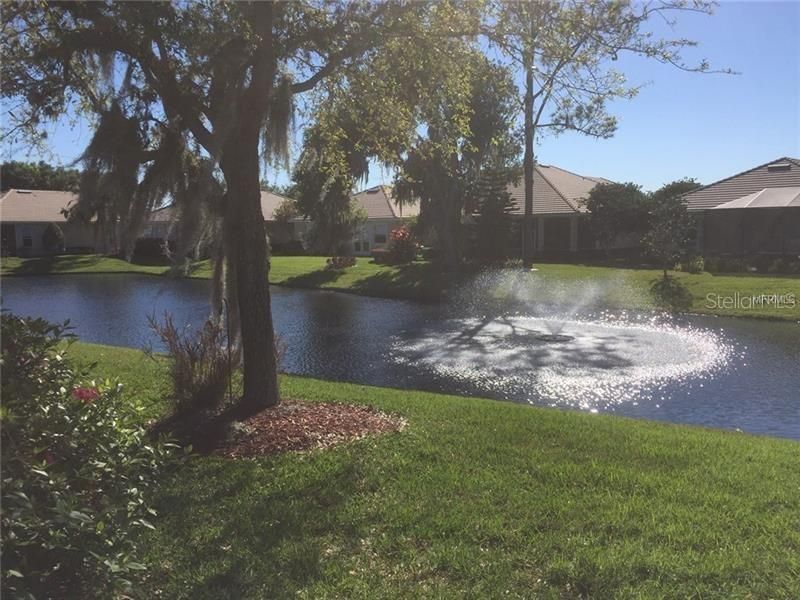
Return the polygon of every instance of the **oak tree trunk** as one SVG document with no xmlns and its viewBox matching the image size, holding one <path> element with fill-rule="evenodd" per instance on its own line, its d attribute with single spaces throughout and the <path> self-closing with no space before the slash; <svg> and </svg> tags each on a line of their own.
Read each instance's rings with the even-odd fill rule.
<svg viewBox="0 0 800 600">
<path fill-rule="evenodd" d="M 276 405 L 279 401 L 275 339 L 271 310 L 271 301 L 268 281 L 269 261 L 266 231 L 260 204 L 258 126 L 246 123 L 246 114 L 241 117 L 236 136 L 232 135 L 223 152 L 220 164 L 227 184 L 227 196 L 225 220 L 229 235 L 229 265 L 236 270 L 236 295 L 238 301 L 243 359 L 243 395 L 240 405 L 244 411 L 254 412 L 263 408 Z"/>
</svg>

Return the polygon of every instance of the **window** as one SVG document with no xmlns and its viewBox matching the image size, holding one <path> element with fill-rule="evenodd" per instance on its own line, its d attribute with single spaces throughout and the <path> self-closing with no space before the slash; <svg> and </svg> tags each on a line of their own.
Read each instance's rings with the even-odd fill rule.
<svg viewBox="0 0 800 600">
<path fill-rule="evenodd" d="M 375 226 L 374 241 L 375 244 L 385 244 L 387 240 L 387 231 L 388 227 L 386 224 L 384 224 Z"/>
<path fill-rule="evenodd" d="M 33 240 L 31 228 L 28 226 L 22 227 L 22 246 L 26 248 L 31 248 L 33 245 Z"/>
<path fill-rule="evenodd" d="M 356 240 L 354 243 L 354 248 L 355 252 L 360 252 L 361 250 L 361 244 L 360 240 Z"/>
<path fill-rule="evenodd" d="M 365 241 L 363 243 L 363 250 L 364 252 L 368 252 L 370 248 L 370 246 L 369 242 Z"/>
</svg>

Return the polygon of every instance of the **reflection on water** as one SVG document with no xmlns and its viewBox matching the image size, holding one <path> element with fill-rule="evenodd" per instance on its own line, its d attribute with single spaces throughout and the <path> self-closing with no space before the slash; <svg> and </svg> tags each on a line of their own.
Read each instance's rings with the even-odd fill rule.
<svg viewBox="0 0 800 600">
<path fill-rule="evenodd" d="M 800 439 L 800 328 L 799 324 L 689 316 L 674 323 L 623 319 L 609 315 L 588 322 L 574 313 L 563 318 L 499 314 L 475 319 L 474 306 L 459 305 L 436 306 L 326 292 L 273 288 L 273 310 L 277 329 L 287 348 L 283 369 L 288 372 L 376 385 L 464 394 L 733 429 Z M 147 315 L 170 311 L 178 324 L 198 324 L 208 312 L 208 281 L 125 275 L 74 275 L 2 279 L 3 306 L 18 314 L 41 316 L 55 322 L 70 319 L 78 334 L 86 341 L 142 348 L 157 341 L 147 329 Z M 569 342 L 545 342 L 538 336 L 554 332 L 575 337 Z"/>
<path fill-rule="evenodd" d="M 480 319 L 450 319 L 425 334 L 397 340 L 392 356 L 398 361 L 427 368 L 441 377 L 467 382 L 477 388 L 491 389 L 508 397 L 527 398 L 534 402 L 594 411 L 605 410 L 615 405 L 652 400 L 663 386 L 699 382 L 712 376 L 727 365 L 733 350 L 715 333 L 687 326 L 678 327 L 659 322 L 633 323 L 616 319 L 593 321 L 566 320 L 505 315 Z M 549 334 L 555 327 L 561 333 Z"/>
</svg>

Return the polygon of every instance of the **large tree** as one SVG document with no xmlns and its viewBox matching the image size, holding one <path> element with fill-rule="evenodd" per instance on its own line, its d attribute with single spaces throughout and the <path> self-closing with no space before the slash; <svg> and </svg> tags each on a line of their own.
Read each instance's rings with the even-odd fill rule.
<svg viewBox="0 0 800 600">
<path fill-rule="evenodd" d="M 604 251 L 608 251 L 617 239 L 628 234 L 635 234 L 637 239 L 648 230 L 650 211 L 650 198 L 636 183 L 628 183 L 601 183 L 594 187 L 585 201 L 585 205 L 589 212 L 589 225 L 598 243 Z"/>
<path fill-rule="evenodd" d="M 359 179 L 365 177 L 371 160 L 398 169 L 395 191 L 399 203 L 421 202 L 421 219 L 433 227 L 446 264 L 456 271 L 461 255 L 460 226 L 466 192 L 488 151 L 508 139 L 513 120 L 505 115 L 513 109 L 513 85 L 504 68 L 490 63 L 475 43 L 482 3 L 439 2 L 407 24 L 414 43 L 395 37 L 389 39 L 364 62 L 341 70 L 339 76 L 328 81 L 329 94 L 315 106 L 313 127 L 305 139 L 300 166 L 308 197 L 301 201 L 339 216 L 347 214 L 347 193 Z"/>
<path fill-rule="evenodd" d="M 612 136 L 618 123 L 608 111 L 608 102 L 620 98 L 633 98 L 639 89 L 627 83 L 623 74 L 612 67 L 619 55 L 627 53 L 638 55 L 688 71 L 709 72 L 711 66 L 704 60 L 692 65 L 683 60 L 681 52 L 696 43 L 682 38 L 666 39 L 655 36 L 647 24 L 651 19 L 662 18 L 670 27 L 675 25 L 675 16 L 683 11 L 711 13 L 715 2 L 704 0 L 646 0 L 639 2 L 612 0 L 542 0 L 514 2 L 491 0 L 482 31 L 489 41 L 507 57 L 521 75 L 523 108 L 525 215 L 523 229 L 523 263 L 527 269 L 533 265 L 533 180 L 535 164 L 535 142 L 540 131 L 573 131 L 600 138 Z"/>
<path fill-rule="evenodd" d="M 79 187 L 80 177 L 80 172 L 76 169 L 59 166 L 53 166 L 43 161 L 33 162 L 10 161 L 2 163 L 0 170 L 0 185 L 2 190 L 12 189 L 53 190 L 77 192 Z"/>
<path fill-rule="evenodd" d="M 517 155 L 512 135 L 515 112 L 512 79 L 504 67 L 494 64 L 471 47 L 453 51 L 452 63 L 444 68 L 457 70 L 456 80 L 432 90 L 422 97 L 419 126 L 426 132 L 418 135 L 411 148 L 400 162 L 397 186 L 400 197 L 408 199 L 418 198 L 421 203 L 420 220 L 435 231 L 441 257 L 449 272 L 453 273 L 459 270 L 464 248 L 462 220 L 467 200 L 477 194 L 475 189 L 484 171 L 492 169 L 508 184 L 513 178 L 513 171 L 509 168 Z"/>
<path fill-rule="evenodd" d="M 311 90 L 333 72 L 380 44 L 391 31 L 397 32 L 406 13 L 425 10 L 427 5 L 398 3 L 281 2 L 223 3 L 209 1 L 195 2 L 7 3 L 3 11 L 3 96 L 19 101 L 8 132 L 36 134 L 44 121 L 62 116 L 69 106 L 93 112 L 101 121 L 115 116 L 119 130 L 126 130 L 134 146 L 108 162 L 108 154 L 89 153 L 97 180 L 112 197 L 123 188 L 134 197 L 134 171 L 157 158 L 163 140 L 179 141 L 180 149 L 204 155 L 209 170 L 218 168 L 226 190 L 220 208 L 223 223 L 224 259 L 218 267 L 226 272 L 227 294 L 238 309 L 243 353 L 244 388 L 243 405 L 251 410 L 279 402 L 268 278 L 268 249 L 259 196 L 260 164 L 263 157 L 274 159 L 285 155 L 294 95 Z M 122 178 L 126 185 L 111 185 L 110 178 Z"/>
</svg>

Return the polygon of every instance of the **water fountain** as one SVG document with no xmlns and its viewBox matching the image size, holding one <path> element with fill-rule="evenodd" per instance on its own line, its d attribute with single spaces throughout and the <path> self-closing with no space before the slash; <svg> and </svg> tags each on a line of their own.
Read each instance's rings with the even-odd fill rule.
<svg viewBox="0 0 800 600">
<path fill-rule="evenodd" d="M 550 285 L 543 276 L 526 274 L 522 280 L 518 271 L 493 271 L 482 274 L 463 288 L 453 303 L 453 318 L 432 324 L 425 334 L 416 333 L 409 339 L 398 339 L 393 352 L 395 361 L 428 370 L 435 376 L 459 381 L 471 392 L 519 398 L 526 397 L 533 403 L 601 411 L 620 403 L 659 400 L 664 386 L 679 383 L 690 385 L 699 384 L 727 364 L 733 349 L 720 335 L 679 323 L 665 315 L 641 314 L 608 311 L 604 305 L 610 294 L 630 293 L 630 287 L 619 277 L 604 283 L 581 283 Z"/>
</svg>

